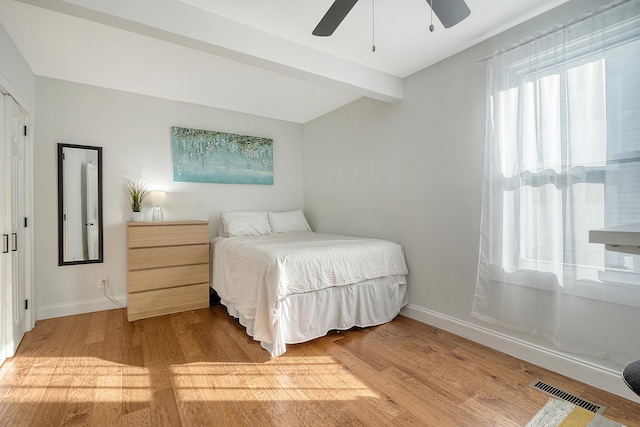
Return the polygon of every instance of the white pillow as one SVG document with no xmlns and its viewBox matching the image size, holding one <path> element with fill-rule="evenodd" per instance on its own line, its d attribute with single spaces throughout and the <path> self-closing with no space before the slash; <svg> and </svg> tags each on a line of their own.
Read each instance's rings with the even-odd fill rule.
<svg viewBox="0 0 640 427">
<path fill-rule="evenodd" d="M 268 212 L 268 217 L 273 233 L 289 232 L 312 231 L 301 209 L 296 211 L 282 212 Z"/>
<path fill-rule="evenodd" d="M 272 232 L 270 224 L 268 219 L 268 215 L 266 211 L 260 212 L 229 212 L 221 214 L 221 220 L 223 227 L 223 237 L 236 236 L 250 236 L 267 235 Z"/>
</svg>

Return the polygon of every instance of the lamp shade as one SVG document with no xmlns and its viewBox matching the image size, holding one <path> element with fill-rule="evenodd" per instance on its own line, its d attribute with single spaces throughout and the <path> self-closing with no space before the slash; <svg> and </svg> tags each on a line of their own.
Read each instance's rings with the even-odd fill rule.
<svg viewBox="0 0 640 427">
<path fill-rule="evenodd" d="M 160 207 L 164 206 L 166 195 L 166 191 L 155 190 L 149 192 L 148 199 L 150 205 L 156 207 Z"/>
</svg>

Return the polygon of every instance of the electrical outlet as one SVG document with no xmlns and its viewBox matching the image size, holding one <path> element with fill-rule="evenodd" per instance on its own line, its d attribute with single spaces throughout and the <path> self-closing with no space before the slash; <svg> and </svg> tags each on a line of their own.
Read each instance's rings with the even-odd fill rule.
<svg viewBox="0 0 640 427">
<path fill-rule="evenodd" d="M 101 279 L 98 285 L 99 289 L 108 288 L 109 284 L 108 277 L 105 277 Z"/>
</svg>

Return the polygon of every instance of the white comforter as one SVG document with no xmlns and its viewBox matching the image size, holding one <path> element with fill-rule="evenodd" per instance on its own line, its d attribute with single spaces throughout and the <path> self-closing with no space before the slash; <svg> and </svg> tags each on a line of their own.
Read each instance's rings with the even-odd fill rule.
<svg viewBox="0 0 640 427">
<path fill-rule="evenodd" d="M 310 232 L 272 234 L 267 236 L 218 238 L 213 240 L 213 257 L 212 286 L 223 300 L 231 304 L 244 318 L 255 320 L 254 339 L 269 342 L 273 339 L 271 326 L 277 322 L 280 302 L 289 295 L 310 292 L 330 287 L 348 285 L 386 276 L 402 276 L 408 273 L 402 246 L 389 241 Z"/>
</svg>

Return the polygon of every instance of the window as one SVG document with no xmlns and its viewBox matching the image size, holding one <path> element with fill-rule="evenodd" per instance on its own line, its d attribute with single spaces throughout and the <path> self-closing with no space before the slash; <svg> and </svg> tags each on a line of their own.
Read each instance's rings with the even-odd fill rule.
<svg viewBox="0 0 640 427">
<path fill-rule="evenodd" d="M 590 39 L 581 39 L 564 48 L 582 53 L 569 55 L 565 61 L 548 62 L 547 57 L 556 58 L 556 48 L 539 55 L 543 58 L 531 68 L 531 59 L 527 58 L 512 65 L 520 84 L 500 91 L 490 100 L 495 116 L 493 121 L 499 144 L 500 172 L 502 207 L 502 239 L 493 241 L 493 252 L 501 254 L 500 266 L 508 273 L 531 270 L 550 274 L 549 279 L 563 287 L 580 280 L 640 285 L 640 274 L 624 274 L 640 272 L 640 256 L 606 251 L 604 246 L 588 243 L 588 230 L 621 224 L 640 222 L 640 75 L 636 68 L 640 61 L 640 40 L 618 43 L 595 53 L 583 53 Z M 539 278 L 534 281 L 538 285 L 546 281 Z M 531 281 L 520 279 L 522 285 Z"/>
<path fill-rule="evenodd" d="M 487 107 L 481 232 L 478 271 L 472 316 L 483 321 L 543 337 L 565 352 L 581 354 L 625 364 L 640 355 L 640 340 L 629 340 L 640 321 L 640 256 L 606 251 L 604 245 L 588 243 L 589 230 L 640 222 L 640 46 L 640 0 L 618 0 L 600 9 L 494 55 L 487 64 Z"/>
</svg>

